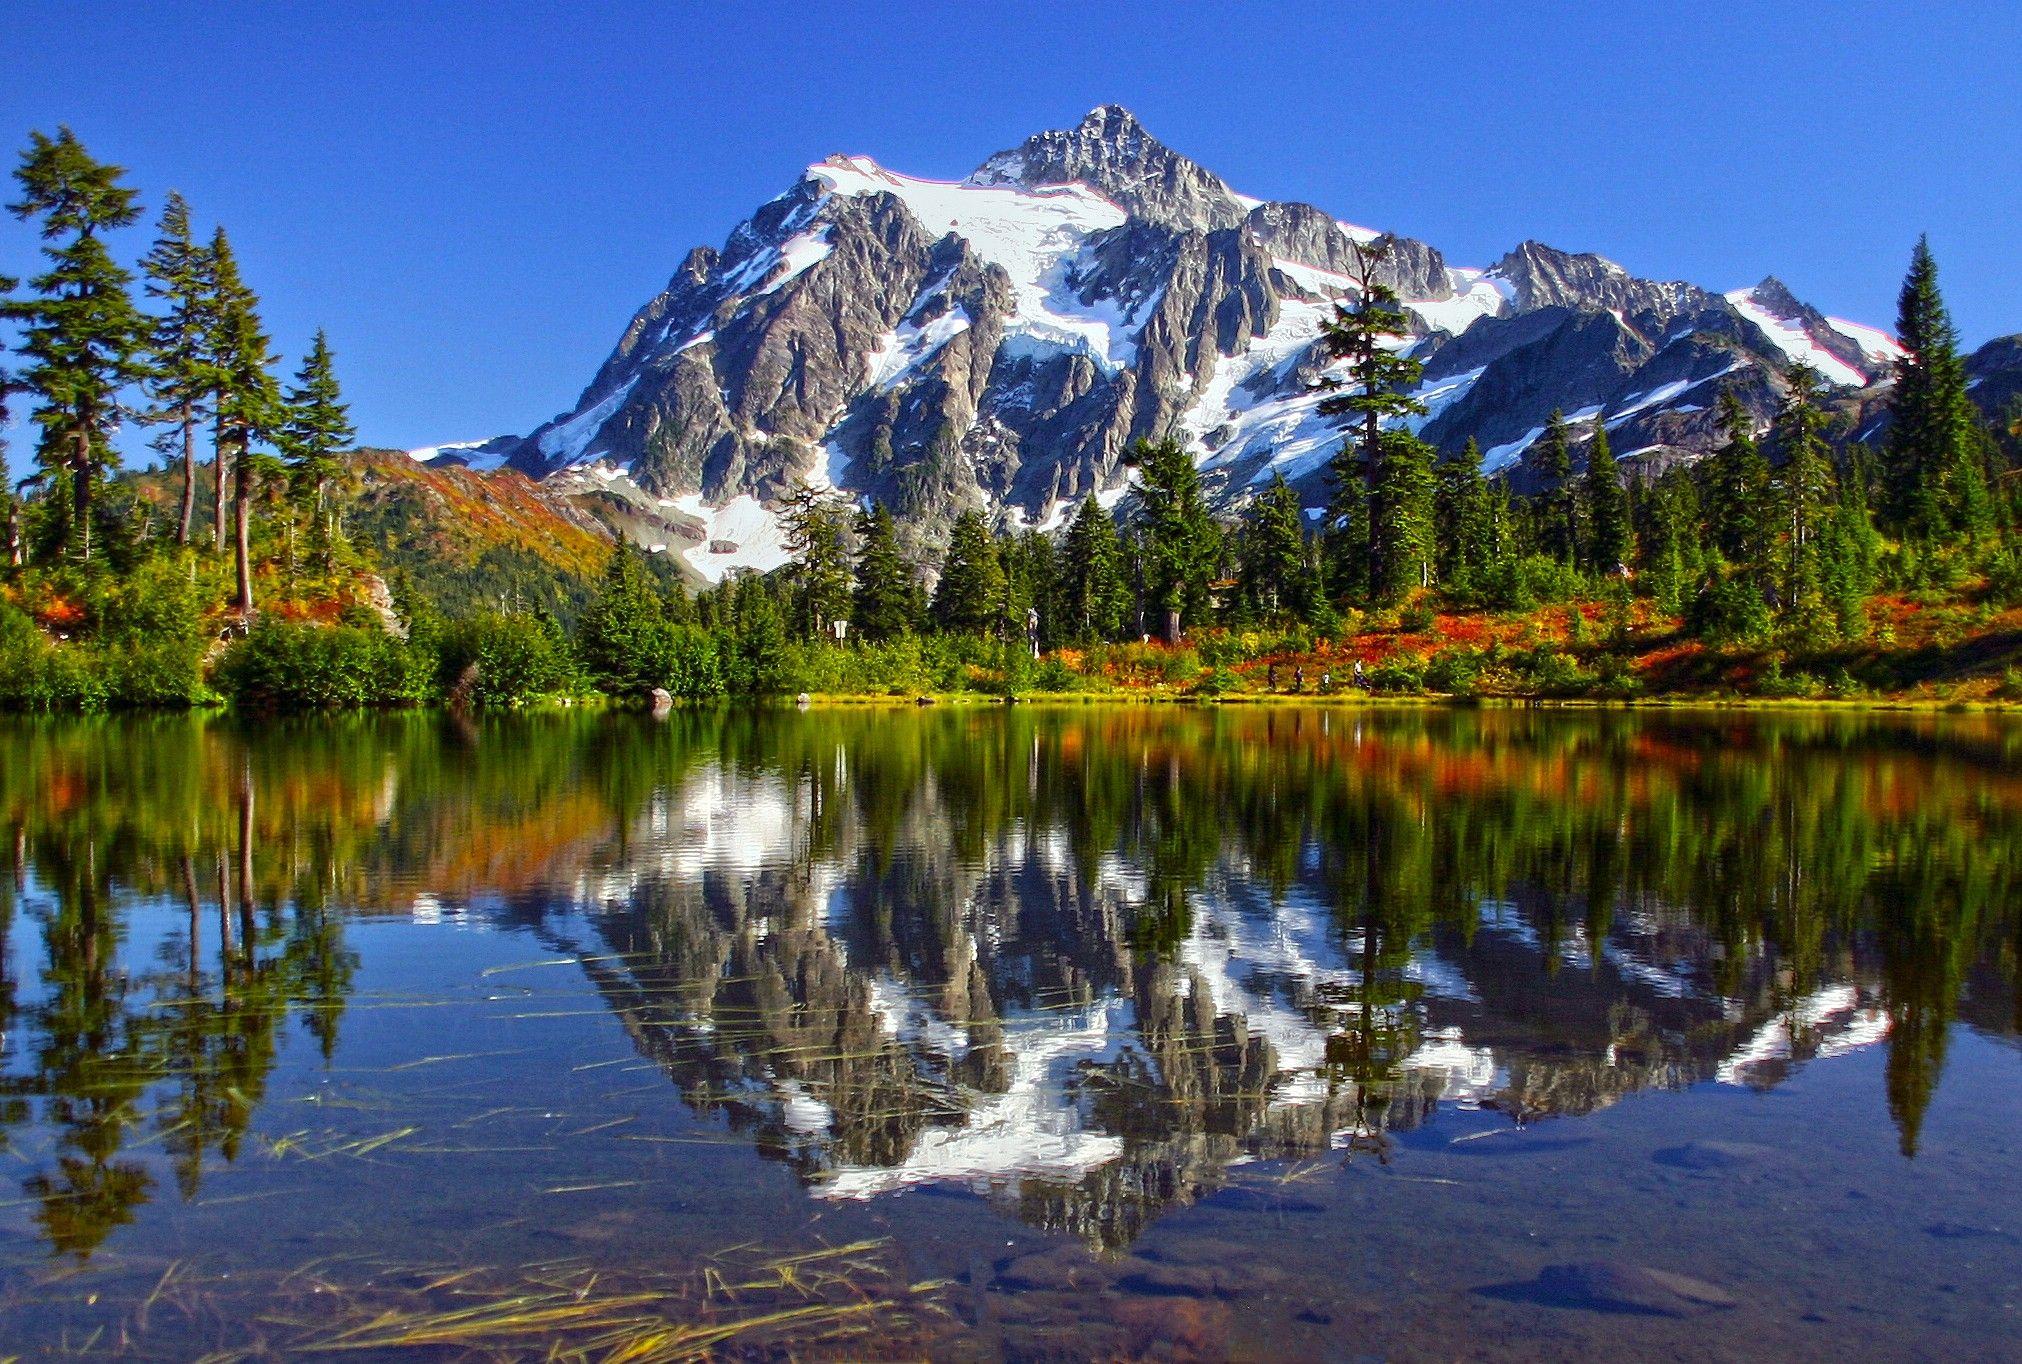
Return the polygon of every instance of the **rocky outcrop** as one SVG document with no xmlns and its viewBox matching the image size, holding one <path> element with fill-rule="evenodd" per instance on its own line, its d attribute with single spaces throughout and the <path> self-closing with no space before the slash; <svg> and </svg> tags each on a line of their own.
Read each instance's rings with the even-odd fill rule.
<svg viewBox="0 0 2022 1364">
<path fill-rule="evenodd" d="M 1552 411 L 1608 427 L 1616 449 L 1688 458 L 1709 446 L 1718 389 L 1734 386 L 1760 421 L 1774 412 L 1788 363 L 1803 358 L 1848 393 L 1887 379 L 1887 339 L 1825 318 L 1774 280 L 1725 297 L 1690 284 L 1639 279 L 1603 257 L 1525 242 L 1485 271 L 1455 269 L 1429 244 L 1345 225 L 1312 205 L 1244 200 L 1213 174 L 1158 142 L 1127 110 L 1104 105 L 1070 129 L 1042 133 L 988 159 L 960 185 L 908 178 L 854 156 L 823 161 L 731 233 L 721 249 L 697 248 L 633 318 L 574 409 L 521 440 L 483 449 L 532 475 L 591 479 L 646 518 L 700 517 L 746 496 L 768 504 L 799 481 L 889 503 L 915 533 L 930 539 L 962 508 L 982 505 L 1008 524 L 1061 524 L 1069 505 L 1092 493 L 1121 494 L 1131 442 L 1173 433 L 1196 447 L 1216 495 L 1233 503 L 1274 472 L 1321 497 L 1321 468 L 1340 435 L 1318 412 L 1315 386 L 1330 362 L 1314 342 L 1334 304 L 1350 299 L 1357 244 L 1381 249 L 1380 277 L 1406 301 L 1412 354 L 1425 364 L 1420 434 L 1449 453 L 1473 436 L 1521 481 L 1525 455 Z M 704 574 L 767 565 L 762 555 L 705 556 L 676 544 Z M 1986 362 L 1992 397 L 2015 391 L 1999 353 Z M 726 533 L 706 526 L 691 533 L 720 548 Z"/>
</svg>

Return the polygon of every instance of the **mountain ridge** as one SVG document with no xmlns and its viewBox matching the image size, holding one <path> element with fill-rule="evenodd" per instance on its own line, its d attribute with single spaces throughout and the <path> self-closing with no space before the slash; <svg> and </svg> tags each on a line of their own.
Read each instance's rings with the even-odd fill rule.
<svg viewBox="0 0 2022 1364">
<path fill-rule="evenodd" d="M 1398 341 L 1426 365 L 1416 430 L 1444 453 L 1479 438 L 1491 469 L 1525 482 L 1524 459 L 1554 409 L 1584 432 L 1602 423 L 1627 459 L 1692 459 L 1712 445 L 1717 387 L 1732 385 L 1760 422 L 1775 409 L 1787 364 L 1802 359 L 1822 372 L 1841 407 L 1862 411 L 1886 382 L 1895 346 L 1880 330 L 1825 317 L 1774 278 L 1723 295 L 1685 282 L 1641 279 L 1604 257 L 1525 240 L 1488 267 L 1453 267 L 1432 244 L 1343 222 L 1311 204 L 1251 199 L 1157 139 L 1121 105 L 1100 105 L 1070 129 L 1049 130 L 985 158 L 960 182 L 907 177 L 861 155 L 820 160 L 714 247 L 696 247 L 632 319 L 575 406 L 526 436 L 485 442 L 474 456 L 435 454 L 629 499 L 644 543 L 677 554 L 703 580 L 784 561 L 768 507 L 798 482 L 883 501 L 926 540 L 965 507 L 983 506 L 1003 525 L 1057 527 L 1084 496 L 1113 501 L 1128 491 L 1125 451 L 1134 439 L 1172 434 L 1191 446 L 1217 499 L 1229 506 L 1275 474 L 1289 478 L 1316 507 L 1337 428 L 1317 413 L 1320 326 L 1351 290 L 1344 274 L 1357 243 L 1384 243 L 1383 275 L 1403 298 L 1412 334 Z"/>
</svg>

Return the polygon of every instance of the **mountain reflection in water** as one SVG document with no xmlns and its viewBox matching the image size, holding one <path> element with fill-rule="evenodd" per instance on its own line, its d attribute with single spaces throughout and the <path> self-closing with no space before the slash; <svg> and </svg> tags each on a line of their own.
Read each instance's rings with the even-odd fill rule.
<svg viewBox="0 0 2022 1364">
<path fill-rule="evenodd" d="M 1887 1049 L 1887 1106 L 1910 1158 L 1956 1022 L 2012 1040 L 2022 911 L 2022 729 L 1970 718 L 1020 708 L 1016 710 L 541 718 L 461 726 L 426 716 L 259 725 L 189 719 L 0 728 L 0 810 L 9 876 L 0 907 L 1 1126 L 52 1134 L 21 1186 L 50 1248 L 86 1254 L 156 1197 L 155 1145 L 187 1200 L 212 1161 L 232 1161 L 262 1099 L 280 1030 L 299 1019 L 326 1058 L 340 1048 L 355 959 L 346 923 L 388 914 L 527 930 L 578 967 L 682 1101 L 793 1167 L 817 1200 L 867 1200 L 904 1188 L 951 1184 L 980 1191 L 1027 1223 L 1122 1247 L 1165 1210 L 1201 1199 L 1241 1163 L 1338 1151 L 1381 1161 L 1441 1104 L 1487 1109 L 1518 1125 L 1594 1112 L 1631 1093 L 1705 1082 L 1771 1088 L 1811 1060 L 1869 1046 Z M 152 941 L 135 941 L 126 922 L 140 905 L 175 907 Z"/>
</svg>

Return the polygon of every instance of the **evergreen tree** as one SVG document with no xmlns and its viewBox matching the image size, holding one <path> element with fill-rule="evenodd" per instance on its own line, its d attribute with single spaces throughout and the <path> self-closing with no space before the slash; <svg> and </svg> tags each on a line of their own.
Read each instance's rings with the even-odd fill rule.
<svg viewBox="0 0 2022 1364">
<path fill-rule="evenodd" d="M 1330 492 L 1321 545 L 1323 590 L 1336 601 L 1366 601 L 1370 591 L 1371 532 L 1369 518 L 1371 498 L 1363 472 L 1364 463 L 1352 439 L 1344 442 L 1330 463 L 1328 478 Z"/>
<path fill-rule="evenodd" d="M 1826 606 L 1821 560 L 1820 532 L 1831 501 L 1832 465 L 1824 434 L 1825 416 L 1818 406 L 1820 383 L 1817 372 L 1800 362 L 1789 369 L 1787 395 L 1776 420 L 1775 437 L 1784 459 L 1775 481 L 1781 512 L 1782 551 L 1779 576 L 1786 620 L 1807 631 L 1823 619 Z"/>
<path fill-rule="evenodd" d="M 1247 610 L 1261 620 L 1274 622 L 1287 614 L 1303 618 L 1311 611 L 1312 586 L 1302 507 L 1295 491 L 1278 475 L 1253 499 L 1246 510 L 1237 539 L 1236 556 L 1240 598 Z"/>
<path fill-rule="evenodd" d="M 20 351 L 28 363 L 21 378 L 38 400 L 32 419 L 42 429 L 37 459 L 54 485 L 67 484 L 65 546 L 84 559 L 90 559 L 93 495 L 106 469 L 118 461 L 109 439 L 121 420 L 120 391 L 148 373 L 145 352 L 149 325 L 130 294 L 131 274 L 113 260 L 99 234 L 132 224 L 141 214 L 135 192 L 121 184 L 122 168 L 95 161 L 67 127 L 54 139 L 35 131 L 14 175 L 22 196 L 8 208 L 21 220 L 38 219 L 49 268 L 29 281 L 31 297 L 6 302 L 4 315 L 23 324 Z"/>
<path fill-rule="evenodd" d="M 916 628 L 920 613 L 918 577 L 900 549 L 894 519 L 883 504 L 876 504 L 858 514 L 855 527 L 859 548 L 855 568 L 855 581 L 851 615 L 855 633 L 870 642 L 883 642 L 909 634 Z"/>
<path fill-rule="evenodd" d="M 1122 638 L 1132 610 L 1132 594 L 1125 569 L 1122 544 L 1111 514 L 1091 495 L 1085 499 L 1067 533 L 1062 553 L 1061 602 L 1062 631 L 1079 642 L 1112 641 Z"/>
<path fill-rule="evenodd" d="M 1211 589 L 1222 562 L 1223 538 L 1207 507 L 1197 467 L 1191 455 L 1174 440 L 1139 441 L 1130 457 L 1143 473 L 1138 489 L 1147 594 L 1153 607 L 1162 613 L 1164 638 L 1176 643 L 1184 626 L 1204 621 L 1211 603 Z"/>
<path fill-rule="evenodd" d="M 1599 578 L 1612 575 L 1631 558 L 1631 523 L 1628 502 L 1604 424 L 1597 422 L 1593 439 L 1589 447 L 1583 489 L 1586 529 L 1584 567 Z"/>
<path fill-rule="evenodd" d="M 980 512 L 972 509 L 962 512 L 955 521 L 930 610 L 937 627 L 947 632 L 975 634 L 990 630 L 1000 622 L 1005 594 L 1005 579 L 995 543 Z"/>
<path fill-rule="evenodd" d="M 1032 622 L 1028 612 L 1037 614 L 1036 642 L 1041 651 L 1056 647 L 1059 641 L 1060 566 L 1051 541 L 1045 534 L 1033 528 L 1005 544 L 1000 551 L 1007 577 L 1006 628 L 1009 637 L 1025 640 Z"/>
<path fill-rule="evenodd" d="M 206 311 L 207 371 L 211 386 L 215 452 L 221 474 L 228 465 L 232 471 L 232 518 L 238 609 L 249 617 L 254 610 L 250 541 L 252 508 L 264 485 L 282 471 L 279 462 L 256 448 L 256 444 L 279 442 L 286 409 L 270 367 L 276 362 L 258 316 L 258 297 L 244 284 L 223 228 L 214 235 L 208 255 L 212 270 L 210 304 Z"/>
<path fill-rule="evenodd" d="M 1349 481 L 1359 478 L 1363 485 L 1362 504 L 1369 510 L 1366 581 L 1374 585 L 1395 567 L 1381 561 L 1398 537 L 1376 533 L 1384 514 L 1380 491 L 1384 486 L 1382 429 L 1385 422 L 1425 412 L 1424 405 L 1408 395 L 1422 376 L 1422 364 L 1386 344 L 1408 333 L 1397 292 L 1378 276 L 1387 252 L 1387 243 L 1368 244 L 1352 244 L 1356 297 L 1352 308 L 1336 303 L 1334 318 L 1321 328 L 1320 350 L 1331 361 L 1348 360 L 1348 376 L 1323 380 L 1321 386 L 1333 392 L 1318 405 L 1321 414 L 1343 420 L 1352 429 L 1329 470 L 1333 496 L 1329 529 L 1343 533 L 1333 552 L 1336 558 L 1353 546 L 1347 538 L 1358 502 L 1346 492 Z M 1416 484 L 1408 473 L 1396 486 L 1403 488 Z"/>
<path fill-rule="evenodd" d="M 337 454 L 356 439 L 334 370 L 334 361 L 324 332 L 319 328 L 285 401 L 285 416 L 279 439 L 287 458 L 291 486 L 311 510 L 321 558 L 326 568 L 335 538 L 334 515 L 328 504 L 328 487 L 340 470 Z"/>
<path fill-rule="evenodd" d="M 576 649 L 586 669 L 600 688 L 614 695 L 636 694 L 660 685 L 659 646 L 666 611 L 642 551 L 622 540 L 613 550 L 597 592 L 578 624 Z"/>
<path fill-rule="evenodd" d="M 1434 452 L 1430 446 L 1402 429 L 1381 432 L 1381 473 L 1372 497 L 1370 515 L 1372 597 L 1389 601 L 1429 582 L 1434 549 Z"/>
<path fill-rule="evenodd" d="M 1729 387 L 1721 392 L 1718 421 L 1725 440 L 1705 463 L 1704 513 L 1712 541 L 1726 561 L 1760 585 L 1765 579 L 1774 514 L 1769 502 L 1771 479 L 1769 467 L 1755 439 L 1753 421 L 1737 394 Z"/>
<path fill-rule="evenodd" d="M 1933 541 L 1959 525 L 1964 503 L 1977 503 L 1975 485 L 1985 493 L 1971 434 L 1974 423 L 1956 333 L 1939 290 L 1936 265 L 1926 239 L 1920 237 L 1899 296 L 1898 337 L 1905 355 L 1898 361 L 1889 405 L 1891 418 L 1887 441 L 1889 515 L 1906 536 Z"/>
<path fill-rule="evenodd" d="M 731 593 L 733 686 L 738 690 L 750 695 L 772 695 L 784 690 L 787 682 L 786 629 L 777 603 L 762 577 L 749 573 L 739 576 Z"/>
<path fill-rule="evenodd" d="M 1576 494 L 1572 476 L 1570 430 L 1561 412 L 1555 409 L 1551 414 L 1539 441 L 1535 466 L 1546 485 L 1539 498 L 1539 548 L 1542 553 L 1567 566 L 1576 565 L 1579 555 L 1579 537 Z"/>
<path fill-rule="evenodd" d="M 1642 500 L 1637 550 L 1638 584 L 1668 615 L 1682 614 L 1703 569 L 1699 487 L 1688 470 L 1677 466 L 1660 475 Z"/>
<path fill-rule="evenodd" d="M 190 544 L 196 499 L 197 466 L 195 433 L 210 391 L 204 361 L 204 310 L 206 299 L 204 249 L 193 237 L 188 204 L 178 192 L 170 191 L 159 222 L 156 241 L 141 262 L 147 294 L 162 301 L 164 311 L 153 324 L 148 392 L 155 405 L 149 417 L 169 428 L 156 443 L 162 453 L 180 459 L 181 485 L 176 537 L 178 546 Z"/>
<path fill-rule="evenodd" d="M 1496 529 L 1491 491 L 1481 469 L 1482 454 L 1478 443 L 1470 436 L 1459 454 L 1438 466 L 1435 505 L 1437 565 L 1441 581 L 1449 587 L 1462 587 L 1477 581 L 1494 554 Z"/>
<path fill-rule="evenodd" d="M 846 619 L 851 605 L 853 572 L 848 543 L 848 516 L 844 505 L 834 495 L 797 485 L 789 492 L 781 513 L 792 563 L 789 571 L 792 632 L 802 639 L 831 639 L 835 622 Z"/>
</svg>

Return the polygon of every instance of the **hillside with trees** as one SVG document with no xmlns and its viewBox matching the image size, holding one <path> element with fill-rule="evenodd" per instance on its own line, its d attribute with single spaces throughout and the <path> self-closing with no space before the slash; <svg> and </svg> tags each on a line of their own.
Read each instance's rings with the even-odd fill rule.
<svg viewBox="0 0 2022 1364">
<path fill-rule="evenodd" d="M 2010 385 L 1971 390 L 1928 245 L 1917 243 L 1898 303 L 1902 356 L 1875 412 L 1829 402 L 1818 374 L 1793 362 L 1766 427 L 1731 390 L 1718 399 L 1719 443 L 1705 458 L 1658 467 L 1615 458 L 1605 424 L 1552 416 L 1523 466 L 1525 485 L 1485 472 L 1478 442 L 1445 459 L 1415 434 L 1419 364 L 1393 343 L 1406 324 L 1380 245 L 1353 247 L 1354 290 L 1324 329 L 1323 411 L 1341 432 L 1317 516 L 1282 478 L 1256 484 L 1231 514 L 1210 504 L 1193 451 L 1173 438 L 1136 442 L 1127 495 L 1086 499 L 1055 529 L 994 524 L 980 506 L 958 514 L 931 556 L 886 505 L 799 486 L 781 504 L 791 562 L 694 592 L 662 555 L 629 546 L 596 507 L 510 471 L 483 473 L 357 448 L 333 344 L 320 333 L 293 366 L 276 356 L 225 229 L 200 230 L 189 204 L 171 192 L 131 269 L 114 248 L 144 215 L 137 191 L 65 130 L 30 137 L 8 209 L 42 238 L 43 271 L 4 285 L 9 398 L 34 431 L 33 474 L 5 494 L 0 593 L 0 707 L 37 710 L 244 704 L 291 708 L 425 704 L 510 705 L 577 697 L 1082 693 L 1203 697 L 1367 692 L 1543 697 L 1767 696 L 2022 700 L 2022 410 Z M 114 437 L 133 426 L 148 432 L 159 467 L 123 471 Z"/>
</svg>

